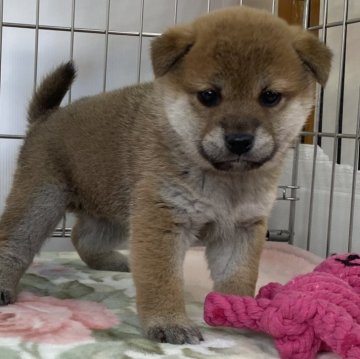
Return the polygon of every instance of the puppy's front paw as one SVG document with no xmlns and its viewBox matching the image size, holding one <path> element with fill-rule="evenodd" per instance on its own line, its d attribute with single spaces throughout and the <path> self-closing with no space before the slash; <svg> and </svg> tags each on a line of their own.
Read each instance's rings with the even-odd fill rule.
<svg viewBox="0 0 360 359">
<path fill-rule="evenodd" d="M 16 300 L 16 292 L 15 290 L 0 288 L 0 305 L 6 305 L 14 303 Z"/>
<path fill-rule="evenodd" d="M 150 327 L 146 330 L 146 334 L 148 338 L 158 342 L 176 344 L 186 344 L 184 343 L 193 344 L 198 344 L 204 340 L 202 335 L 199 329 L 195 326 L 191 324 L 176 324 L 169 323 L 162 325 L 155 325 Z"/>
</svg>

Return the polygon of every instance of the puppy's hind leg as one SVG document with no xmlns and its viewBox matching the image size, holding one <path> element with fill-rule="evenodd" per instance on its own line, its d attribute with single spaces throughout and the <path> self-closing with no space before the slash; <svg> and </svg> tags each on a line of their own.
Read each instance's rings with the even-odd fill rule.
<svg viewBox="0 0 360 359">
<path fill-rule="evenodd" d="M 0 305 L 4 305 L 12 303 L 16 300 L 16 291 L 17 285 L 22 275 L 31 263 L 35 255 L 40 249 L 43 242 L 52 232 L 65 212 L 67 201 L 67 196 L 65 187 L 57 182 L 48 180 L 44 183 L 44 177 L 39 177 L 35 172 L 32 177 L 27 174 L 18 173 L 15 178 L 15 181 L 11 192 L 8 198 L 6 207 L 0 221 Z"/>
<path fill-rule="evenodd" d="M 72 231 L 72 241 L 82 260 L 91 268 L 99 270 L 103 270 L 129 272 L 128 259 L 115 249 L 127 238 L 127 231 L 126 226 L 108 221 L 104 219 L 95 218 L 84 214 L 80 214 L 77 222 Z"/>
</svg>

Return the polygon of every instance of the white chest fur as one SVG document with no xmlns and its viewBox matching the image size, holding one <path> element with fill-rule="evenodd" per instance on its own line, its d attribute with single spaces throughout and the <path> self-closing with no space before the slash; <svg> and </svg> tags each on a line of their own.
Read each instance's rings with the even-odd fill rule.
<svg viewBox="0 0 360 359">
<path fill-rule="evenodd" d="M 176 220 L 182 224 L 188 231 L 193 233 L 200 229 L 205 223 L 212 223 L 222 232 L 232 231 L 237 226 L 248 226 L 260 219 L 268 217 L 275 198 L 275 194 L 274 186 L 267 183 L 266 179 L 256 178 L 256 175 L 236 177 L 217 176 L 198 173 L 185 181 L 178 181 L 165 184 L 162 189 L 162 197 L 173 209 Z"/>
</svg>

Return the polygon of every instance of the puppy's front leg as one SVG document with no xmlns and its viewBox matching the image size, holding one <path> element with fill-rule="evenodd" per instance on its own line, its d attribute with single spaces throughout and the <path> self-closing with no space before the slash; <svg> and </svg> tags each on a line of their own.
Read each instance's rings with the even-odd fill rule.
<svg viewBox="0 0 360 359">
<path fill-rule="evenodd" d="M 131 268 L 136 288 L 137 304 L 138 313 L 142 322 L 147 337 L 157 341 L 178 344 L 188 343 L 195 344 L 202 340 L 202 335 L 186 316 L 183 289 L 183 262 L 186 250 L 188 246 L 187 240 L 180 235 L 178 226 L 175 222 L 171 208 L 162 202 L 152 189 L 142 187 L 137 193 L 131 217 Z"/>
<path fill-rule="evenodd" d="M 216 238 L 210 241 L 206 249 L 206 253 L 212 278 L 214 281 L 214 290 L 224 293 L 231 294 L 253 296 L 255 292 L 255 288 L 258 275 L 258 270 L 260 257 L 266 234 L 266 220 L 261 220 L 250 226 L 237 226 L 231 235 L 226 238 Z"/>
</svg>

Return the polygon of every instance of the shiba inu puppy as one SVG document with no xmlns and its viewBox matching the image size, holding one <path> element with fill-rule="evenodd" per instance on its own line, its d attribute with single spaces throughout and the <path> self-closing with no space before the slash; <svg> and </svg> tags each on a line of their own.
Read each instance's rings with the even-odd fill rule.
<svg viewBox="0 0 360 359">
<path fill-rule="evenodd" d="M 331 53 L 316 37 L 265 12 L 242 7 L 236 7 L 211 12 L 190 24 L 175 26 L 153 41 L 151 51 L 155 81 L 81 99 L 63 108 L 58 107 L 76 75 L 72 63 L 63 64 L 45 78 L 33 97 L 28 112 L 29 128 L 20 154 L 12 189 L 0 222 L 0 301 L 3 305 L 15 302 L 17 284 L 45 240 L 52 232 L 66 210 L 73 210 L 79 219 L 72 232 L 72 240 L 81 257 L 90 267 L 104 270 L 129 271 L 129 265 L 126 257 L 115 250 L 119 243 L 130 238 L 130 265 L 137 292 L 137 308 L 146 336 L 158 341 L 173 343 L 198 343 L 202 338 L 200 331 L 186 316 L 183 289 L 182 269 L 185 252 L 195 240 L 203 240 L 215 290 L 226 293 L 253 295 L 257 278 L 259 258 L 265 238 L 267 219 L 276 196 L 277 183 L 285 153 L 298 134 L 312 109 L 315 82 L 325 85 L 330 71 Z"/>
</svg>

